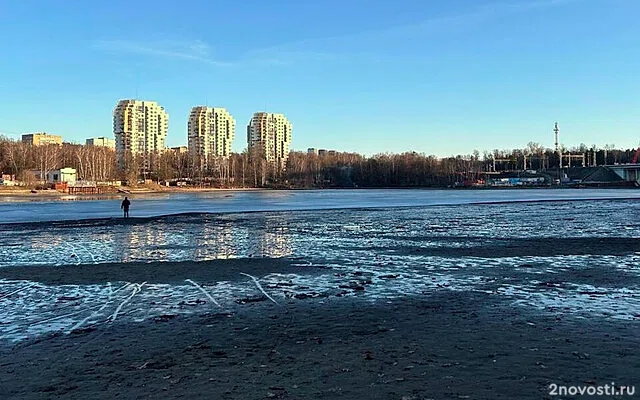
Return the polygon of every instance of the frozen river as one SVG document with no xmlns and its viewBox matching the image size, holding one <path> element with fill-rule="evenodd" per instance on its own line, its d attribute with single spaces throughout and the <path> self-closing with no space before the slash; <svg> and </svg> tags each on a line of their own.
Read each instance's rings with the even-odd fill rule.
<svg viewBox="0 0 640 400">
<path fill-rule="evenodd" d="M 241 307 L 248 301 L 298 301 L 302 299 L 358 296 L 373 301 L 389 301 L 402 296 L 426 296 L 441 290 L 487 292 L 507 301 L 524 312 L 546 312 L 578 318 L 640 320 L 640 192 L 629 190 L 516 190 L 494 191 L 387 190 L 336 191 L 272 191 L 181 194 L 133 198 L 132 216 L 143 217 L 121 220 L 118 200 L 1 203 L 0 244 L 0 339 L 14 341 L 54 332 L 69 333 L 76 329 L 119 321 L 137 321 L 164 316 Z M 291 263 L 294 270 L 251 270 L 248 259 L 281 259 Z M 237 260 L 233 276 L 219 276 L 225 260 Z M 127 272 L 127 265 L 150 265 L 140 276 Z M 65 272 L 64 281 L 56 281 L 56 271 Z M 91 268 L 101 272 L 92 278 Z M 202 268 L 212 270 L 209 278 Z M 270 297 L 261 298 L 263 289 Z"/>
<path fill-rule="evenodd" d="M 131 217 L 147 217 L 188 213 L 229 213 L 259 211 L 282 211 L 336 209 L 454 205 L 490 202 L 514 202 L 562 200 L 609 199 L 640 199 L 640 190 L 626 189 L 597 190 L 581 189 L 552 190 L 548 189 L 504 190 L 368 190 L 255 191 L 229 191 L 186 193 L 129 195 L 132 202 Z M 0 223 L 40 221 L 50 221 L 120 217 L 120 199 L 86 200 L 86 197 L 66 196 L 59 200 L 48 200 L 39 198 L 0 196 Z"/>
</svg>

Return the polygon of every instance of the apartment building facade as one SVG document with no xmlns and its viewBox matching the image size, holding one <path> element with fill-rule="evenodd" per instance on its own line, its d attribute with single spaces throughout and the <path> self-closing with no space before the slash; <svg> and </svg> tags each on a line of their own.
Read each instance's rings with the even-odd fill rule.
<svg viewBox="0 0 640 400">
<path fill-rule="evenodd" d="M 190 155 L 199 159 L 203 166 L 207 166 L 213 157 L 221 157 L 226 158 L 230 156 L 231 152 L 232 143 L 235 136 L 235 127 L 236 121 L 232 116 L 225 108 L 201 106 L 192 107 L 188 121 L 188 146 Z"/>
<path fill-rule="evenodd" d="M 58 145 L 62 145 L 62 137 L 58 135 L 54 135 L 43 132 L 38 132 L 36 133 L 22 134 L 22 142 L 28 144 L 36 146 L 43 145 L 52 145 L 50 144 Z"/>
<path fill-rule="evenodd" d="M 286 163 L 289 156 L 289 150 L 292 138 L 292 123 L 282 114 L 278 113 L 256 112 L 253 116 L 247 127 L 247 136 L 248 148 L 251 153 L 259 152 L 260 155 L 270 163 L 276 164 L 283 171 L 286 167 Z"/>
<path fill-rule="evenodd" d="M 86 139 L 85 145 L 89 146 L 106 147 L 115 150 L 116 147 L 116 143 L 115 139 L 113 139 L 105 137 L 95 137 L 97 138 L 92 138 Z"/>
<path fill-rule="evenodd" d="M 144 170 L 152 168 L 152 160 L 154 155 L 158 155 L 166 150 L 165 143 L 168 132 L 168 114 L 163 107 L 153 101 L 128 99 L 119 101 L 113 111 L 113 128 L 115 140 L 115 146 L 119 167 L 126 168 L 129 157 L 142 156 Z"/>
</svg>

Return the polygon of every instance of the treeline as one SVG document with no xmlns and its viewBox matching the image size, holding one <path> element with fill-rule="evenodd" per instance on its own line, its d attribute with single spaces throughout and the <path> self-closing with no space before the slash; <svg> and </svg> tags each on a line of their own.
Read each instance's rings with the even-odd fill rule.
<svg viewBox="0 0 640 400">
<path fill-rule="evenodd" d="M 472 156 L 466 157 L 461 156 L 439 159 L 434 156 L 430 156 L 413 152 L 398 154 L 380 154 L 370 157 L 349 153 L 338 153 L 334 155 L 322 156 L 298 152 L 291 152 L 286 173 L 288 183 L 295 187 L 432 187 L 447 186 L 464 179 L 473 179 L 478 177 L 485 167 L 485 162 Z"/>
<path fill-rule="evenodd" d="M 482 172 L 531 169 L 557 169 L 560 161 L 557 153 L 531 141 L 524 149 L 496 150 L 483 152 L 475 151 L 471 154 L 440 158 L 422 153 L 408 152 L 397 154 L 379 154 L 367 157 L 356 153 L 336 153 L 321 155 L 304 152 L 291 152 L 285 168 L 281 169 L 275 164 L 266 162 L 260 154 L 246 152 L 234 153 L 228 158 L 212 158 L 204 162 L 185 153 L 166 152 L 153 161 L 154 167 L 147 177 L 154 180 L 189 179 L 198 184 L 219 187 L 336 188 L 345 187 L 443 187 L 466 181 L 475 181 L 485 176 Z M 563 148 L 563 167 L 568 167 L 568 154 L 576 156 L 584 155 L 584 165 L 580 156 L 571 160 L 572 166 L 591 166 L 620 163 L 631 163 L 636 149 L 619 150 L 610 144 L 601 149 L 581 145 L 570 149 Z"/>
<path fill-rule="evenodd" d="M 201 160 L 188 154 L 169 150 L 145 160 L 141 157 L 129 157 L 119 166 L 114 151 L 104 147 L 73 144 L 35 146 L 0 137 L 0 173 L 15 175 L 17 179 L 30 184 L 36 180 L 35 171 L 42 177 L 52 170 L 67 167 L 76 168 L 79 179 L 106 182 L 124 179 L 130 186 L 141 181 L 168 182 L 186 181 L 190 185 L 213 187 L 329 188 L 334 187 L 442 187 L 461 182 L 481 179 L 483 172 L 492 171 L 557 168 L 559 164 L 559 157 L 557 153 L 536 143 L 529 143 L 524 149 L 496 150 L 444 158 L 413 152 L 398 154 L 380 154 L 369 157 L 354 153 L 333 153 L 324 155 L 302 152 L 291 152 L 286 165 L 282 167 L 266 161 L 260 154 L 247 152 L 233 153 L 230 157 Z M 600 148 L 582 145 L 571 149 L 563 149 L 564 155 L 563 167 L 567 167 L 568 153 L 579 157 L 572 159 L 572 166 L 582 166 L 582 154 L 586 166 L 631 163 L 635 154 L 635 149 L 620 150 L 611 145 Z"/>
<path fill-rule="evenodd" d="M 30 185 L 36 182 L 38 176 L 43 177 L 53 170 L 66 167 L 75 168 L 79 176 L 86 180 L 97 181 L 110 181 L 115 179 L 118 175 L 115 152 L 105 147 L 89 146 L 65 143 L 61 145 L 45 145 L 35 146 L 19 141 L 15 141 L 0 137 L 0 173 L 14 175 L 16 179 Z"/>
<path fill-rule="evenodd" d="M 483 160 L 488 161 L 492 169 L 495 164 L 497 170 L 504 169 L 543 169 L 560 167 L 560 156 L 555 150 L 547 148 L 535 142 L 530 142 L 522 149 L 513 149 L 485 151 L 483 155 Z M 614 144 L 607 144 L 600 148 L 594 145 L 590 146 L 581 143 L 579 146 L 568 148 L 561 145 L 560 150 L 563 155 L 562 167 L 569 167 L 569 155 L 576 156 L 571 158 L 571 166 L 597 166 L 632 163 L 637 149 L 616 149 Z M 579 161 L 579 156 L 584 156 L 584 165 Z"/>
</svg>

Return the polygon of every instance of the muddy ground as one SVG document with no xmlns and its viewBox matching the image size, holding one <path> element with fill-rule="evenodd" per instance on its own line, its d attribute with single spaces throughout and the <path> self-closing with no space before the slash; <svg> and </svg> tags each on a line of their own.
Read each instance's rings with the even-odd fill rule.
<svg viewBox="0 0 640 400">
<path fill-rule="evenodd" d="M 230 314 L 213 312 L 200 315 L 159 318 L 141 323 L 105 325 L 3 348 L 0 358 L 0 385 L 5 399 L 73 398 L 298 399 L 500 399 L 550 399 L 548 384 L 569 385 L 638 384 L 640 368 L 640 338 L 637 321 L 587 320 L 522 311 L 488 293 L 442 291 L 430 296 L 396 300 L 374 305 L 357 299 L 292 300 L 280 305 L 264 302 L 248 305 Z"/>
</svg>

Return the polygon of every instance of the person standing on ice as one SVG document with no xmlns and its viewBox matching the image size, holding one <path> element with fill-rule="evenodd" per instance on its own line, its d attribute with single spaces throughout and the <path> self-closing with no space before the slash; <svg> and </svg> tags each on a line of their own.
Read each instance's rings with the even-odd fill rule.
<svg viewBox="0 0 640 400">
<path fill-rule="evenodd" d="M 127 197 L 125 197 L 121 204 L 121 209 L 122 209 L 124 214 L 124 218 L 128 218 L 129 216 L 129 210 L 131 202 L 129 201 Z"/>
</svg>

